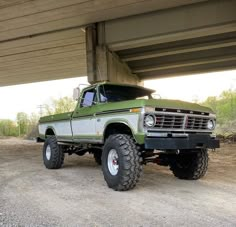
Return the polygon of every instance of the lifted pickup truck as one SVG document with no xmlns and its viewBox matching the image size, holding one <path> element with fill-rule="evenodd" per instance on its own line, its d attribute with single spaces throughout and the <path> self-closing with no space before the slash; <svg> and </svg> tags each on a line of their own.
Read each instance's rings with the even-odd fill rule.
<svg viewBox="0 0 236 227">
<path fill-rule="evenodd" d="M 77 98 L 78 102 L 74 112 L 71 112 L 49 116 L 41 117 L 39 125 L 40 141 L 44 141 L 43 154 L 43 158 L 46 168 L 51 169 L 57 169 L 62 167 L 65 153 L 72 154 L 74 153 L 81 156 L 88 152 L 93 154 L 97 163 L 102 165 L 102 169 L 105 180 L 110 188 L 119 191 L 128 190 L 134 188 L 140 177 L 142 170 L 142 165 L 150 162 L 170 167 L 170 169 L 177 178 L 191 180 L 196 180 L 204 176 L 207 170 L 208 164 L 208 149 L 214 149 L 219 147 L 219 142 L 213 134 L 216 124 L 216 117 L 211 109 L 195 104 L 176 100 L 154 99 L 152 97 L 153 90 L 137 86 L 115 84 L 104 82 L 86 87 L 80 95 L 79 88 Z"/>
</svg>

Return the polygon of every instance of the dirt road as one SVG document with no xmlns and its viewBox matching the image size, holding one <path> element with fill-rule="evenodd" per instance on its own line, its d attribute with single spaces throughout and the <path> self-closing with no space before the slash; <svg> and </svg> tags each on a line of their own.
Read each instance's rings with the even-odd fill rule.
<svg viewBox="0 0 236 227">
<path fill-rule="evenodd" d="M 225 146 L 215 153 L 210 153 L 210 164 L 208 174 L 200 181 L 185 181 L 176 179 L 167 168 L 150 164 L 144 167 L 144 173 L 140 182 L 134 190 L 126 192 L 114 192 L 106 186 L 100 167 L 95 164 L 92 156 L 66 156 L 64 168 L 57 170 L 47 170 L 43 165 L 41 155 L 41 145 L 30 142 L 12 139 L 8 140 L 0 140 L 0 226 L 146 226 L 236 226 L 236 145 L 229 145 Z"/>
</svg>

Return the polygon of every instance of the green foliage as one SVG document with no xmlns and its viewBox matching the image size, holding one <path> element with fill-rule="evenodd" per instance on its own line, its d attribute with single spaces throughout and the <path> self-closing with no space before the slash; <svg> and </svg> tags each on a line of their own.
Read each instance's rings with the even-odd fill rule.
<svg viewBox="0 0 236 227">
<path fill-rule="evenodd" d="M 39 135 L 38 128 L 39 115 L 34 113 L 32 113 L 28 118 L 27 134 L 27 137 L 30 138 L 35 138 Z"/>
<path fill-rule="evenodd" d="M 222 94 L 218 97 L 208 97 L 206 101 L 202 103 L 201 104 L 209 107 L 213 109 L 217 115 L 217 122 L 218 124 L 217 129 L 217 133 L 224 135 L 236 133 L 236 90 L 229 90 L 222 92 Z"/>
<path fill-rule="evenodd" d="M 19 112 L 21 113 L 17 113 L 16 121 L 14 121 L 7 119 L 0 120 L 0 136 L 15 136 L 13 137 L 20 136 L 25 136 L 30 137 L 32 138 L 37 136 L 38 134 L 38 130 L 37 128 L 39 117 L 37 114 L 31 114 L 29 117 L 26 113 L 22 112 Z"/>
<path fill-rule="evenodd" d="M 0 136 L 17 136 L 18 134 L 18 127 L 16 123 L 14 121 L 6 119 L 2 119 L 4 120 L 0 120 Z"/>
<path fill-rule="evenodd" d="M 46 115 L 50 115 L 57 114 L 61 113 L 70 112 L 74 110 L 77 103 L 71 98 L 67 97 L 63 97 L 59 99 L 52 99 L 51 104 L 47 104 L 45 105 Z"/>
<path fill-rule="evenodd" d="M 27 114 L 23 112 L 19 112 L 18 114 L 17 112 L 17 122 L 19 129 L 19 136 L 27 134 L 28 130 L 28 125 L 29 121 L 28 116 Z"/>
</svg>

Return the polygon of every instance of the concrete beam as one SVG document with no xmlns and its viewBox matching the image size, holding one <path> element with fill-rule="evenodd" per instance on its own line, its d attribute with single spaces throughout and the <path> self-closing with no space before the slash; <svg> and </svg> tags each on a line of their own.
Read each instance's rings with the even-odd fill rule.
<svg viewBox="0 0 236 227">
<path fill-rule="evenodd" d="M 91 84 L 102 81 L 108 81 L 117 83 L 136 84 L 140 82 L 137 76 L 133 74 L 127 65 L 119 59 L 119 58 L 116 54 L 109 51 L 103 42 L 104 32 L 102 24 L 101 24 L 98 33 L 98 29 L 96 25 L 88 26 L 86 29 L 86 42 L 87 64 L 87 70 L 88 80 Z"/>
<path fill-rule="evenodd" d="M 177 68 L 172 68 L 170 69 L 153 71 L 142 73 L 139 74 L 140 79 L 146 80 L 150 79 L 159 78 L 164 78 L 180 76 L 191 75 L 198 74 L 202 74 L 212 72 L 225 71 L 230 70 L 234 70 L 235 68 L 235 60 L 231 61 L 227 61 L 212 63 L 196 65 L 186 66 Z"/>
<path fill-rule="evenodd" d="M 0 8 L 0 41 L 4 41 L 45 33 L 65 29 L 85 26 L 89 24 L 112 19 L 149 12 L 156 10 L 160 10 L 203 1 L 205 0 L 173 0 L 169 1 L 163 0 L 123 0 L 115 1 L 93 0 L 68 0 L 64 1 L 52 0 L 29 0 L 19 1 L 15 0 L 7 1 L 4 0 L 3 7 Z"/>
<path fill-rule="evenodd" d="M 110 50 L 117 51 L 145 46 L 190 39 L 236 31 L 236 16 L 235 12 L 236 6 L 236 1 L 232 0 L 220 0 L 216 1 L 209 1 L 200 3 L 156 12 L 135 16 L 105 22 L 106 42 Z"/>
<path fill-rule="evenodd" d="M 144 67 L 139 67 L 135 69 L 134 67 L 133 72 L 138 74 L 141 73 L 163 70 L 174 69 L 178 70 L 178 68 L 181 68 L 189 66 L 194 66 L 208 64 L 215 63 L 235 61 L 236 63 L 236 55 L 232 55 L 230 56 L 226 56 L 216 57 L 208 58 L 210 57 L 204 58 L 191 60 L 187 60 L 169 63 L 164 64 L 160 65 Z"/>
<path fill-rule="evenodd" d="M 193 44 L 182 46 L 180 46 L 172 48 L 160 49 L 138 53 L 136 54 L 132 54 L 126 55 L 121 57 L 124 62 L 128 62 L 132 61 L 141 60 L 166 56 L 176 55 L 185 53 L 189 53 L 207 50 L 216 49 L 226 47 L 236 46 L 236 39 L 234 38 L 230 38 L 224 41 L 217 41 L 209 43 Z"/>
<path fill-rule="evenodd" d="M 18 39 L 10 42 L 0 42 L 0 86 L 5 85 L 9 85 L 17 83 L 27 83 L 39 81 L 44 81 L 48 79 L 58 79 L 82 76 L 86 76 L 86 61 L 85 38 L 85 33 L 80 29 L 68 29 L 70 30 L 52 33 L 22 39 Z"/>
</svg>

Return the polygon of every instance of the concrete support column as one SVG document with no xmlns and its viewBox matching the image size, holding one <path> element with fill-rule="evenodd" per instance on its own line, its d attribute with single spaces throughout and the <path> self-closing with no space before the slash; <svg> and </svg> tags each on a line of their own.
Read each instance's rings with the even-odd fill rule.
<svg viewBox="0 0 236 227">
<path fill-rule="evenodd" d="M 116 83 L 135 84 L 141 84 L 138 78 L 134 73 L 133 75 L 126 63 L 122 62 L 116 54 L 108 50 L 108 49 L 102 37 L 104 37 L 102 26 L 99 26 L 98 30 L 96 25 L 92 25 L 86 28 L 86 42 L 87 64 L 87 72 L 88 80 L 91 84 L 102 81 L 108 81 Z"/>
</svg>

